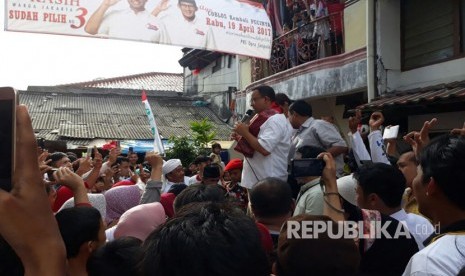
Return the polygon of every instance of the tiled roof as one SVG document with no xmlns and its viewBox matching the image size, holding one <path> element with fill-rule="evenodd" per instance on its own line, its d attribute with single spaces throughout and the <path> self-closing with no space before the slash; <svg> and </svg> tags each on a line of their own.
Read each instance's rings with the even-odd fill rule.
<svg viewBox="0 0 465 276">
<path fill-rule="evenodd" d="M 380 109 L 388 109 L 405 106 L 416 104 L 431 103 L 437 103 L 452 99 L 465 101 L 465 81 L 446 84 L 444 84 L 417 89 L 413 90 L 389 93 L 388 95 L 375 99 L 369 103 L 358 106 L 357 109 L 361 109 L 362 111 L 366 111 Z"/>
<path fill-rule="evenodd" d="M 62 88 L 60 93 L 56 87 L 50 88 L 51 92 L 46 92 L 46 87 L 42 87 L 41 91 L 33 91 L 30 86 L 28 91 L 19 91 L 20 102 L 27 105 L 33 121 L 33 127 L 39 137 L 49 140 L 68 139 L 83 141 L 99 138 L 106 139 L 133 140 L 144 140 L 153 139 L 143 103 L 142 103 L 140 90 L 125 95 L 104 93 L 99 89 L 83 89 L 81 94 L 74 89 L 71 93 L 67 88 Z M 193 100 L 183 96 L 160 96 L 152 96 L 158 93 L 147 93 L 149 102 L 152 108 L 159 131 L 163 138 L 191 135 L 190 122 L 207 118 L 213 122 L 218 139 L 227 141 L 230 133 L 229 126 L 221 121 L 211 109 L 207 107 L 192 106 Z"/>
<path fill-rule="evenodd" d="M 141 89 L 157 91 L 166 91 L 183 92 L 183 74 L 151 72 L 152 73 L 146 73 L 126 76 L 111 78 L 101 79 L 85 82 L 67 84 L 56 86 L 59 87 L 89 88 L 125 89 L 130 89 L 141 90 Z"/>
</svg>

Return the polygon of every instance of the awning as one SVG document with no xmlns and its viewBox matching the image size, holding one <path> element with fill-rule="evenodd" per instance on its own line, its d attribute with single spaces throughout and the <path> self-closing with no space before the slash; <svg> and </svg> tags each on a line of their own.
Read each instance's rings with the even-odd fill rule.
<svg viewBox="0 0 465 276">
<path fill-rule="evenodd" d="M 222 54 L 218 52 L 206 51 L 208 50 L 191 49 L 178 61 L 180 65 L 184 67 L 188 67 L 190 70 L 201 69 L 205 68 L 208 65 L 220 57 Z"/>
<path fill-rule="evenodd" d="M 122 140 L 121 142 L 120 140 L 121 151 L 123 154 L 127 154 L 130 147 L 132 147 L 133 152 L 147 152 L 155 150 L 153 149 L 154 141 L 152 140 Z M 163 139 L 162 142 L 165 150 L 170 148 L 174 145 L 165 139 Z"/>
<path fill-rule="evenodd" d="M 453 102 L 465 101 L 465 81 L 444 85 L 442 85 L 420 89 L 413 90 L 395 93 L 389 93 L 389 95 L 377 98 L 370 102 L 356 107 L 364 112 L 378 110 L 383 110 L 401 108 L 407 108 L 413 105 L 442 104 Z"/>
</svg>

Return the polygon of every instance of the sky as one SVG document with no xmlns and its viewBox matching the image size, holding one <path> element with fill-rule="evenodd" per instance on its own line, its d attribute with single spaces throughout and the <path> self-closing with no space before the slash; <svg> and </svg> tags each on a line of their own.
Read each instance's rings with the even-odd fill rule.
<svg viewBox="0 0 465 276">
<path fill-rule="evenodd" d="M 0 33 L 0 86 L 10 86 L 20 90 L 26 90 L 28 86 L 49 86 L 79 82 L 89 81 L 100 78 L 109 78 L 151 72 L 183 73 L 178 61 L 182 56 L 181 47 L 154 44 L 150 43 L 117 40 L 94 38 L 14 32 L 4 31 L 5 27 L 5 1 L 0 2 L 0 22 L 2 22 Z"/>
</svg>

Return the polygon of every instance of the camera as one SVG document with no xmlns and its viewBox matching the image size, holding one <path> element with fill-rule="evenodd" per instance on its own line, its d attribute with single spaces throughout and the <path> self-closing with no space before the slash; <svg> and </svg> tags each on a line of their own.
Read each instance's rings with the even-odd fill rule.
<svg viewBox="0 0 465 276">
<path fill-rule="evenodd" d="M 305 158 L 301 159 L 295 159 L 291 160 L 291 170 L 292 176 L 296 178 L 301 177 L 317 176 L 321 176 L 324 168 L 326 164 L 325 163 L 323 159 L 311 158 Z"/>
</svg>

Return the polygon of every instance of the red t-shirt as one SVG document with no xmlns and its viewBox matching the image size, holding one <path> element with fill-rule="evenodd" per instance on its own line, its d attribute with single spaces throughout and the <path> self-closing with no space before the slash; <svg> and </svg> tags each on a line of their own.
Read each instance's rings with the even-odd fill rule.
<svg viewBox="0 0 465 276">
<path fill-rule="evenodd" d="M 122 186 L 126 186 L 135 185 L 136 183 L 130 180 L 123 180 L 121 181 L 120 181 L 116 183 L 112 186 L 112 188 L 115 187 Z"/>
<path fill-rule="evenodd" d="M 57 195 L 56 199 L 53 205 L 52 209 L 54 213 L 57 212 L 66 201 L 74 196 L 72 190 L 65 186 L 61 186 L 56 190 Z M 87 182 L 84 182 L 85 187 L 88 189 L 89 189 Z"/>
<path fill-rule="evenodd" d="M 327 6 L 328 12 L 330 16 L 331 28 L 335 34 L 342 34 L 342 24 L 343 17 L 344 3 L 335 3 L 329 4 L 328 2 Z"/>
</svg>

